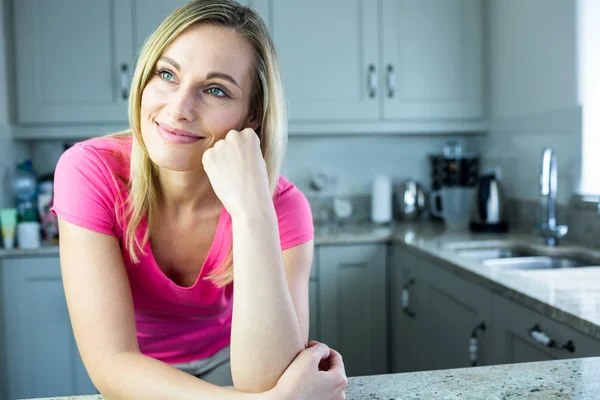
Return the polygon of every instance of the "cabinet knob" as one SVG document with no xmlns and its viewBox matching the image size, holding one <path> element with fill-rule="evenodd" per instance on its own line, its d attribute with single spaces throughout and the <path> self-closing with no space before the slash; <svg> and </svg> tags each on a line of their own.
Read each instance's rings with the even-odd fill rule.
<svg viewBox="0 0 600 400">
<path fill-rule="evenodd" d="M 122 63 L 120 68 L 121 76 L 121 96 L 123 100 L 127 100 L 129 95 L 129 72 L 128 74 L 129 69 L 128 65 L 126 63 Z"/>
<path fill-rule="evenodd" d="M 376 68 L 375 67 L 372 63 L 368 68 L 368 85 L 369 97 L 371 98 L 375 98 L 377 94 L 377 90 L 378 86 L 377 83 L 377 79 Z"/>
<path fill-rule="evenodd" d="M 395 94 L 396 88 L 396 79 L 394 69 L 392 65 L 388 64 L 386 69 L 387 71 L 387 84 L 388 96 L 389 98 L 393 98 Z"/>
<path fill-rule="evenodd" d="M 547 347 L 556 349 L 561 350 L 566 350 L 570 352 L 570 353 L 574 353 L 576 348 L 574 343 L 572 340 L 568 340 L 565 344 L 560 344 L 553 339 L 551 337 L 541 330 L 540 324 L 535 324 L 529 331 L 529 335 L 534 341 Z"/>
</svg>

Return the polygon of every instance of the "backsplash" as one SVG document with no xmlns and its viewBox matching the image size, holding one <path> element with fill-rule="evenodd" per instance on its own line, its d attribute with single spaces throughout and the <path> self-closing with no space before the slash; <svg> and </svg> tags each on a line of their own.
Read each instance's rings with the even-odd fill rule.
<svg viewBox="0 0 600 400">
<path fill-rule="evenodd" d="M 570 229 L 564 241 L 580 245 L 592 247 L 600 249 L 600 213 L 587 207 L 575 206 L 572 201 L 568 205 L 557 204 L 557 223 L 567 225 Z M 529 233 L 534 232 L 537 221 L 536 220 L 538 212 L 539 202 L 537 201 L 514 199 L 509 199 L 508 204 L 510 229 Z"/>
<path fill-rule="evenodd" d="M 365 133 L 365 136 L 329 137 L 308 136 L 304 137 L 296 136 L 290 137 L 282 174 L 292 181 L 307 195 L 311 195 L 309 185 L 313 172 L 320 171 L 337 178 L 336 191 L 324 194 L 329 195 L 339 194 L 344 195 L 370 194 L 372 178 L 377 174 L 386 174 L 396 181 L 411 177 L 421 181 L 427 188 L 431 182 L 427 154 L 440 152 L 447 140 L 458 140 L 467 151 L 475 151 L 475 138 L 466 136 L 371 136 Z M 39 174 L 51 173 L 63 151 L 64 143 L 60 141 L 35 141 L 31 145 L 34 167 Z"/>
<path fill-rule="evenodd" d="M 539 180 L 542 152 L 545 147 L 551 147 L 555 150 L 558 168 L 558 203 L 567 205 L 573 193 L 578 192 L 581 173 L 581 109 L 576 107 L 517 117 L 506 117 L 492 121 L 489 134 L 476 140 L 482 153 L 482 169 L 500 167 L 503 186 L 507 197 L 523 200 L 537 201 L 539 190 Z"/>
</svg>

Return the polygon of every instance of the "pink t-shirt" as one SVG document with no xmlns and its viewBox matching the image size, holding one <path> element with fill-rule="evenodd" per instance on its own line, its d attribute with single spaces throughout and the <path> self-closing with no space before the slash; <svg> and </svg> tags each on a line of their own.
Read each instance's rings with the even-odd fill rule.
<svg viewBox="0 0 600 400">
<path fill-rule="evenodd" d="M 192 287 L 179 287 L 159 269 L 153 256 L 149 242 L 145 247 L 146 255 L 142 255 L 138 264 L 132 263 L 124 244 L 123 230 L 116 215 L 115 205 L 118 200 L 121 205 L 127 194 L 127 179 L 129 175 L 129 158 L 131 150 L 131 138 L 123 139 L 102 137 L 89 140 L 74 145 L 61 156 L 55 171 L 54 202 L 52 211 L 63 220 L 87 229 L 114 236 L 119 240 L 134 302 L 137 338 L 142 353 L 170 364 L 203 359 L 212 355 L 230 343 L 233 300 L 233 283 L 219 289 L 210 281 L 202 279 L 208 274 L 223 263 L 228 254 L 232 238 L 231 217 L 223 207 L 213 242 L 199 277 Z M 311 210 L 306 197 L 284 177 L 280 177 L 273 202 L 277 215 L 282 251 L 315 238 Z M 147 228 L 145 223 L 139 228 L 142 236 Z"/>
</svg>

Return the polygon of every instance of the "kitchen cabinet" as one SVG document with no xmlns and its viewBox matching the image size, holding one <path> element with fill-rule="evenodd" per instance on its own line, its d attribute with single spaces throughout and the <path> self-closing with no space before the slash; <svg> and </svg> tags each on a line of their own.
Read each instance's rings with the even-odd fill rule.
<svg viewBox="0 0 600 400">
<path fill-rule="evenodd" d="M 82 395 L 98 393 L 88 376 L 80 357 L 73 335 L 67 308 L 61 277 L 59 257 L 47 257 L 45 258 L 23 258 L 5 259 L 1 261 L 2 303 L 4 334 L 4 353 L 7 376 L 7 393 L 0 393 L 8 399 Z"/>
<path fill-rule="evenodd" d="M 424 257 L 419 259 L 419 266 L 422 270 L 421 289 L 422 315 L 419 319 L 420 348 L 422 352 L 420 360 L 420 370 L 429 370 L 466 367 L 474 365 L 488 365 L 492 362 L 492 344 L 490 332 L 490 326 L 492 313 L 492 293 L 487 288 L 462 278 Z M 471 343 L 476 343 L 475 364 L 471 358 Z M 472 342 L 473 337 L 477 342 Z"/>
<path fill-rule="evenodd" d="M 481 0 L 305 0 L 242 0 L 241 3 L 255 8 L 268 25 L 279 56 L 289 108 L 291 134 L 358 133 L 481 132 L 482 100 Z M 83 4 L 76 0 L 13 0 L 18 128 L 14 130 L 16 136 L 24 138 L 82 136 L 81 129 L 68 126 L 73 123 L 88 127 L 103 125 L 102 131 L 110 132 L 127 125 L 127 97 L 136 60 L 143 42 L 167 15 L 187 0 L 164 2 L 156 0 L 96 0 Z"/>
<path fill-rule="evenodd" d="M 465 119 L 482 117 L 482 20 L 481 0 L 383 0 L 380 14 L 377 2 L 370 0 L 311 0 L 300 2 L 292 0 L 272 0 L 272 35 L 281 61 L 285 87 L 290 103 L 290 121 L 355 121 Z"/>
<path fill-rule="evenodd" d="M 385 87 L 381 92 L 383 100 L 383 118 L 388 119 L 460 119 L 479 118 L 483 115 L 482 32 L 482 0 L 382 0 L 382 75 Z"/>
<path fill-rule="evenodd" d="M 378 27 L 377 2 L 370 0 L 303 0 L 272 0 L 272 25 L 270 30 L 280 60 L 285 90 L 289 103 L 290 121 L 305 120 L 331 121 L 340 120 L 378 120 L 380 111 L 378 41 Z"/>
<path fill-rule="evenodd" d="M 362 245 L 318 246 L 319 276 L 319 309 L 321 340 L 342 354 L 348 376 L 368 375 L 386 373 L 388 360 L 387 337 L 387 291 L 386 284 L 387 244 L 366 244 Z"/>
<path fill-rule="evenodd" d="M 600 356 L 600 341 L 587 336 L 540 314 L 503 297 L 495 294 L 493 298 L 493 316 L 495 363 L 514 363 L 585 357 Z"/>
<path fill-rule="evenodd" d="M 420 370 L 420 358 L 422 350 L 420 343 L 419 321 L 423 316 L 422 300 L 419 296 L 425 286 L 422 280 L 422 270 L 419 259 L 396 244 L 393 248 L 391 268 L 392 288 L 390 292 L 391 302 L 390 322 L 391 328 L 391 372 L 395 373 L 416 371 Z"/>
<path fill-rule="evenodd" d="M 465 367 L 472 366 L 470 344 L 477 343 L 476 365 L 484 365 L 492 363 L 491 347 L 492 343 L 489 332 L 491 317 L 491 291 L 459 277 L 436 264 L 418 251 L 397 245 L 394 249 L 393 269 L 392 312 L 392 325 L 391 344 L 393 349 L 392 372 L 401 372 Z M 475 342 L 470 341 L 474 334 Z"/>
<path fill-rule="evenodd" d="M 19 124 L 66 123 L 106 123 L 127 121 L 127 105 L 128 87 L 133 65 L 133 48 L 131 38 L 131 0 L 97 0 L 93 1 L 67 0 L 54 1 L 40 0 L 13 0 L 14 16 L 14 37 L 15 43 L 17 116 Z"/>
</svg>

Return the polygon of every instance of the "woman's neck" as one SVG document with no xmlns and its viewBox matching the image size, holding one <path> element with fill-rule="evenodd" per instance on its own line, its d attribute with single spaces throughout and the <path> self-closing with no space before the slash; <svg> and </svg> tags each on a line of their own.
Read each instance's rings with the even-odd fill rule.
<svg viewBox="0 0 600 400">
<path fill-rule="evenodd" d="M 164 169 L 160 168 L 158 176 L 158 182 L 159 186 L 158 201 L 159 208 L 161 212 L 165 212 L 174 217 L 188 217 L 192 215 L 200 217 L 206 216 L 210 216 L 222 208 L 222 204 L 214 192 L 208 177 L 204 170 L 190 171 L 183 172 Z"/>
</svg>

